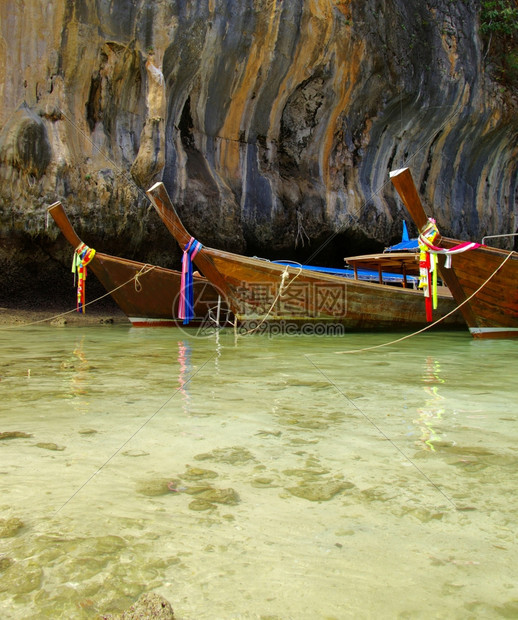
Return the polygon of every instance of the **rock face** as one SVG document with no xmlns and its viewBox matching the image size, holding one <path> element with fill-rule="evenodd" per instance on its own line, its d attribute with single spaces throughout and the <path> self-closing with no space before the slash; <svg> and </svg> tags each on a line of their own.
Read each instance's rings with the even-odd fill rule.
<svg viewBox="0 0 518 620">
<path fill-rule="evenodd" d="M 0 231 L 10 248 L 0 249 L 0 267 L 22 265 L 29 245 L 51 272 L 65 256 L 55 226 L 45 230 L 45 207 L 60 198 L 86 242 L 105 252 L 170 264 L 179 256 L 143 192 L 156 180 L 163 180 L 189 230 L 206 244 L 270 257 L 295 255 L 307 257 L 327 243 L 317 260 L 341 259 L 367 240 L 386 245 L 399 235 L 405 213 L 388 181 L 389 170 L 409 164 L 425 203 L 432 209 L 443 232 L 463 237 L 515 232 L 518 226 L 518 114 L 514 94 L 493 82 L 485 71 L 476 0 L 251 0 L 237 4 L 228 0 L 113 0 L 107 3 L 96 0 L 28 0 L 0 5 Z"/>
</svg>

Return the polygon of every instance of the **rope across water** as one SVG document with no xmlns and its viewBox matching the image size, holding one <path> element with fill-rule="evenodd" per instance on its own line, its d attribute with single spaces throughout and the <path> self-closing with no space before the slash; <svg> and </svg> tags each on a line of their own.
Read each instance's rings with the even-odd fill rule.
<svg viewBox="0 0 518 620">
<path fill-rule="evenodd" d="M 395 344 L 411 338 L 420 334 L 428 330 L 443 321 L 454 313 L 467 303 L 481 291 L 512 256 L 516 253 L 511 251 L 497 268 L 483 283 L 478 289 L 473 292 L 470 296 L 448 313 L 434 322 L 415 332 L 389 342 L 374 346 L 353 350 L 341 351 L 335 352 L 338 354 L 342 354 L 359 353 L 381 348 Z"/>
</svg>

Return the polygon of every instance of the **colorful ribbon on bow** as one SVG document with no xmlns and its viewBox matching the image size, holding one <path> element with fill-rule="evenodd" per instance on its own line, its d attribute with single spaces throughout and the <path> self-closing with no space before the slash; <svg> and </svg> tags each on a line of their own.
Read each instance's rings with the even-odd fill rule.
<svg viewBox="0 0 518 620">
<path fill-rule="evenodd" d="M 178 317 L 183 320 L 183 324 L 188 324 L 190 320 L 194 317 L 193 275 L 192 261 L 203 245 L 192 237 L 184 248 L 182 260 L 182 266 L 181 285 L 178 312 Z"/>
<path fill-rule="evenodd" d="M 441 254 L 445 256 L 444 268 L 451 268 L 451 263 L 452 255 L 480 247 L 481 244 L 473 242 L 464 242 L 448 249 L 439 247 L 433 244 L 439 233 L 436 225 L 436 221 L 432 218 L 428 218 L 428 223 L 423 229 L 420 234 L 418 240 L 420 252 L 420 273 L 419 288 L 423 289 L 425 299 L 426 317 L 428 321 L 432 321 L 432 308 L 437 309 L 437 255 Z"/>
<path fill-rule="evenodd" d="M 420 251 L 419 272 L 419 288 L 423 290 L 425 301 L 426 321 L 432 321 L 432 310 L 437 308 L 437 257 L 429 252 L 426 246 L 419 244 Z"/>
<path fill-rule="evenodd" d="M 433 242 L 439 234 L 436 224 L 436 222 L 433 218 L 429 218 L 428 223 L 419 236 L 419 244 L 426 246 L 427 250 L 435 254 L 441 254 L 446 255 L 445 264 L 445 268 L 451 268 L 451 255 L 480 247 L 481 244 L 474 242 L 464 242 L 448 249 L 435 246 Z"/>
<path fill-rule="evenodd" d="M 95 256 L 96 251 L 81 243 L 76 249 L 74 253 L 72 265 L 72 271 L 74 274 L 74 279 L 77 284 L 77 303 L 76 310 L 80 313 L 85 313 L 85 283 L 87 275 L 87 266 Z"/>
</svg>

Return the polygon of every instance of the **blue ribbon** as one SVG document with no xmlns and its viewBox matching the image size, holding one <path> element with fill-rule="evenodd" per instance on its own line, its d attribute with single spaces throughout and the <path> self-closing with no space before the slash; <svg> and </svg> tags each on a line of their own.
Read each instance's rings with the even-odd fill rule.
<svg viewBox="0 0 518 620">
<path fill-rule="evenodd" d="M 192 261 L 198 252 L 202 248 L 202 244 L 191 237 L 191 238 L 184 248 L 182 262 L 182 272 L 180 296 L 178 312 L 179 318 L 183 319 L 183 324 L 187 325 L 194 316 L 193 274 L 193 270 Z"/>
</svg>

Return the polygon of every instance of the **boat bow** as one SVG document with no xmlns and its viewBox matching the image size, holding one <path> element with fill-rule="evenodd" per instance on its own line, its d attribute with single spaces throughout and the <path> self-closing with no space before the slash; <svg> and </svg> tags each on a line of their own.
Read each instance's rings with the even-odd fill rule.
<svg viewBox="0 0 518 620">
<path fill-rule="evenodd" d="M 398 192 L 404 204 L 420 232 L 425 228 L 428 223 L 428 219 L 418 194 L 409 168 L 403 168 L 390 172 L 390 179 Z"/>
<path fill-rule="evenodd" d="M 186 229 L 183 224 L 174 207 L 166 189 L 162 182 L 158 182 L 146 192 L 149 198 L 164 223 L 169 231 L 176 240 L 183 252 L 192 243 L 194 239 Z M 213 262 L 210 254 L 202 245 L 194 258 L 194 262 L 204 275 L 206 276 L 225 298 L 228 294 L 228 288 L 224 278 Z"/>
<path fill-rule="evenodd" d="M 76 249 L 82 242 L 78 235 L 77 235 L 70 222 L 60 201 L 54 203 L 47 208 L 47 211 L 52 217 L 67 240 Z"/>
<path fill-rule="evenodd" d="M 435 235 L 431 245 L 426 242 L 426 228 L 435 222 L 427 218 L 409 169 L 405 168 L 390 172 L 390 178 L 418 229 L 421 235 L 420 239 L 438 258 L 439 271 L 451 292 L 464 317 L 473 336 L 477 338 L 518 338 L 518 290 L 516 284 L 518 280 L 518 255 L 514 252 L 441 236 L 434 230 Z M 449 259 L 455 254 L 451 268 Z"/>
</svg>

